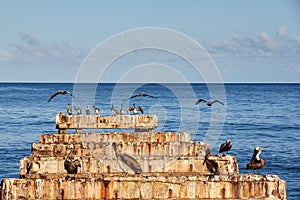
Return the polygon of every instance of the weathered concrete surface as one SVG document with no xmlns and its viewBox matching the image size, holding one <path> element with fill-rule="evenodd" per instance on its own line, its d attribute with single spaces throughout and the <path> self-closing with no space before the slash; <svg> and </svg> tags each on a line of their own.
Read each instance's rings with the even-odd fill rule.
<svg viewBox="0 0 300 200">
<path fill-rule="evenodd" d="M 141 175 L 115 176 L 105 175 L 101 178 L 88 178 L 82 179 L 78 178 L 69 182 L 64 179 L 4 179 L 2 183 L 2 199 L 286 199 L 285 186 L 285 182 L 281 180 L 275 175 L 268 175 L 264 176 L 258 175 L 234 175 L 226 176 L 222 175 L 208 176 L 199 175 L 194 173 L 188 174 L 176 173 L 158 174 L 153 173 Z"/>
<path fill-rule="evenodd" d="M 58 113 L 56 117 L 56 128 L 60 130 L 71 129 L 83 129 L 87 128 L 100 129 L 125 128 L 138 128 L 153 129 L 157 127 L 158 120 L 156 115 L 122 115 L 110 116 L 88 115 L 66 115 L 62 113 Z"/>
</svg>

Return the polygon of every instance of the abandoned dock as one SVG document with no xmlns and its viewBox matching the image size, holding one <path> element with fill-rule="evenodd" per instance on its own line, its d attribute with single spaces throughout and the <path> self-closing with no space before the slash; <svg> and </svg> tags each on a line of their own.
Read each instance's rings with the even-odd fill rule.
<svg viewBox="0 0 300 200">
<path fill-rule="evenodd" d="M 60 112 L 56 117 L 56 123 L 57 133 L 47 134 L 40 134 L 40 142 L 32 144 L 32 154 L 20 159 L 20 178 L 6 178 L 1 181 L 1 199 L 123 199 L 232 199 L 286 199 L 286 183 L 276 175 L 239 174 L 238 162 L 235 156 L 210 155 L 210 159 L 218 163 L 218 173 L 211 173 L 203 163 L 206 151 L 211 146 L 202 142 L 191 141 L 190 132 L 155 132 L 159 119 L 154 115 L 122 115 L 110 116 L 88 115 L 66 115 Z M 66 170 L 66 162 L 79 161 L 73 174 Z M 103 129 L 122 130 L 118 132 L 91 132 L 91 130 Z M 69 134 L 67 130 L 74 131 Z"/>
</svg>

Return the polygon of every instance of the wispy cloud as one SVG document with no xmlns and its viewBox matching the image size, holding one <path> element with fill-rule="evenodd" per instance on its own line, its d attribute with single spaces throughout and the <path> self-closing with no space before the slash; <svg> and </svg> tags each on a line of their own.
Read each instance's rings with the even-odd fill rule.
<svg viewBox="0 0 300 200">
<path fill-rule="evenodd" d="M 217 42 L 213 44 L 208 44 L 207 47 L 209 53 L 220 55 L 228 55 L 241 56 L 254 57 L 291 56 L 300 56 L 300 35 L 287 35 L 285 26 L 282 26 L 277 29 L 277 35 L 272 37 L 269 33 L 263 31 L 251 34 L 244 35 L 233 32 L 230 35 L 230 39 L 225 41 Z"/>
<path fill-rule="evenodd" d="M 63 64 L 68 63 L 81 62 L 88 52 L 88 50 L 81 47 L 76 47 L 67 42 L 57 43 L 51 43 L 43 41 L 33 35 L 33 34 L 26 32 L 21 31 L 19 34 L 21 41 L 18 43 L 14 44 L 15 50 L 10 55 L 10 61 L 15 62 L 36 63 L 34 64 L 47 63 L 52 64 L 59 63 Z M 0 51 L 0 55 L 5 54 Z"/>
<path fill-rule="evenodd" d="M 7 52 L 0 48 L 0 61 L 9 61 L 11 57 L 11 55 Z"/>
</svg>

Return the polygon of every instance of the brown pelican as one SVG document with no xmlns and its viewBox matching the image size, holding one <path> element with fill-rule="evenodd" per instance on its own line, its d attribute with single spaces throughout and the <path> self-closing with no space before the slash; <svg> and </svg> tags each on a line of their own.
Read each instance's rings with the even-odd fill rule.
<svg viewBox="0 0 300 200">
<path fill-rule="evenodd" d="M 74 106 L 75 111 L 76 109 L 77 115 L 78 115 L 82 114 L 82 110 L 78 107 Z"/>
<path fill-rule="evenodd" d="M 94 113 L 96 115 L 98 115 L 100 111 L 100 110 L 97 106 L 93 105 Z"/>
<path fill-rule="evenodd" d="M 120 164 L 119 160 L 120 160 L 125 164 L 131 169 L 135 172 L 134 173 L 138 174 L 142 173 L 142 169 L 140 163 L 136 161 L 136 159 L 129 155 L 125 153 L 119 154 L 118 150 L 117 149 L 116 143 L 114 142 L 113 141 L 112 146 L 115 152 L 117 160 L 118 160 L 120 166 Z M 121 166 L 119 167 L 124 171 L 125 171 Z"/>
<path fill-rule="evenodd" d="M 121 104 L 121 108 L 119 113 L 121 114 L 119 115 L 123 115 L 124 113 L 124 104 Z"/>
<path fill-rule="evenodd" d="M 213 160 L 209 160 L 210 154 L 211 153 L 210 149 L 207 149 L 206 152 L 205 158 L 203 164 L 203 165 L 206 164 L 206 166 L 211 173 L 216 175 L 219 174 L 218 168 L 218 164 L 217 162 Z"/>
<path fill-rule="evenodd" d="M 249 170 L 249 169 L 256 170 L 256 169 L 258 170 L 258 174 L 260 174 L 260 169 L 264 167 L 266 162 L 266 160 L 264 159 L 262 159 L 258 156 L 260 155 L 262 151 L 260 147 L 258 146 L 254 148 L 253 156 L 252 157 L 250 162 L 246 165 L 246 169 Z"/>
<path fill-rule="evenodd" d="M 74 180 L 75 178 L 75 174 L 79 173 L 78 172 L 78 167 L 81 167 L 80 161 L 77 158 L 76 160 L 71 156 L 71 152 L 72 154 L 74 150 L 74 146 L 72 145 L 71 145 L 68 147 L 66 159 L 64 162 L 64 167 L 67 172 L 67 174 L 74 174 Z M 66 180 L 68 177 L 67 175 Z"/>
<path fill-rule="evenodd" d="M 207 105 L 208 106 L 212 106 L 212 104 L 217 102 L 223 105 L 224 105 L 224 103 L 218 100 L 215 100 L 211 102 L 201 99 L 199 99 L 196 103 L 196 105 L 202 102 L 203 100 Z"/>
<path fill-rule="evenodd" d="M 27 174 L 32 174 L 37 173 L 40 168 L 40 163 L 37 161 L 36 160 L 35 152 L 33 152 L 29 157 L 29 161 L 27 165 Z"/>
<path fill-rule="evenodd" d="M 88 105 L 87 104 L 86 111 L 86 115 L 90 115 L 90 109 Z"/>
<path fill-rule="evenodd" d="M 72 105 L 68 104 L 67 113 L 70 115 L 72 115 L 72 111 L 71 106 Z"/>
<path fill-rule="evenodd" d="M 75 98 L 72 93 L 66 90 L 59 90 L 57 91 L 51 95 L 49 99 L 48 100 L 49 103 L 55 96 L 59 94 L 64 94 L 62 95 L 67 94 L 71 95 L 70 96 Z"/>
<path fill-rule="evenodd" d="M 136 97 L 146 97 L 155 98 L 157 97 L 147 94 L 143 93 L 139 93 L 135 95 L 134 95 L 127 99 L 124 100 L 127 100 L 132 99 Z"/>
<path fill-rule="evenodd" d="M 232 145 L 231 141 L 228 139 L 227 139 L 225 143 L 224 143 L 220 146 L 219 153 L 221 153 L 226 151 L 228 155 L 228 151 L 231 149 Z"/>
<path fill-rule="evenodd" d="M 138 114 L 138 111 L 140 111 L 142 115 L 144 113 L 142 107 L 140 106 L 136 107 L 136 103 L 133 103 L 133 107 L 128 106 L 127 111 L 128 114 L 128 111 L 132 111 L 134 115 Z"/>
<path fill-rule="evenodd" d="M 114 115 L 118 115 L 119 113 L 117 109 L 115 109 L 113 104 L 112 103 L 111 111 L 113 114 Z"/>
</svg>

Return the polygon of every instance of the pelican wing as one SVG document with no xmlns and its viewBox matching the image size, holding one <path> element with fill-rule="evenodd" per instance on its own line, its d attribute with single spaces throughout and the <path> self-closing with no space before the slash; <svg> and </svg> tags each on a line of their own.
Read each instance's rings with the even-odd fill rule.
<svg viewBox="0 0 300 200">
<path fill-rule="evenodd" d="M 224 103 L 218 100 L 215 100 L 210 103 L 212 104 L 218 102 L 219 103 L 223 105 L 224 105 Z"/>
<path fill-rule="evenodd" d="M 196 105 L 202 102 L 202 101 L 207 102 L 206 100 L 200 99 L 196 102 Z"/>
</svg>

